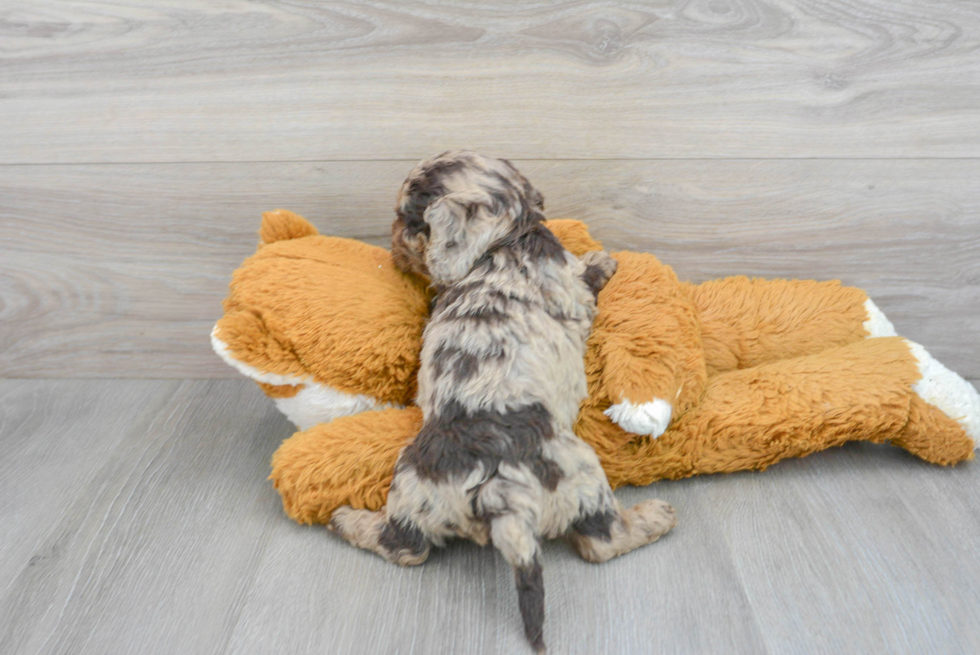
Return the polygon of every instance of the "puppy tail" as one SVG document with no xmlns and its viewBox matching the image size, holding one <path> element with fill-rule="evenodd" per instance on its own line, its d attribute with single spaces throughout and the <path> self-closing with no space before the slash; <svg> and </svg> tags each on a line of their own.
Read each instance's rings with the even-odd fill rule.
<svg viewBox="0 0 980 655">
<path fill-rule="evenodd" d="M 544 588 L 542 567 L 540 561 L 540 544 L 530 522 L 515 514 L 505 514 L 494 519 L 491 523 L 491 537 L 494 545 L 514 569 L 517 594 L 526 637 L 536 653 L 545 653 L 545 646 L 543 636 L 544 610 Z"/>
</svg>

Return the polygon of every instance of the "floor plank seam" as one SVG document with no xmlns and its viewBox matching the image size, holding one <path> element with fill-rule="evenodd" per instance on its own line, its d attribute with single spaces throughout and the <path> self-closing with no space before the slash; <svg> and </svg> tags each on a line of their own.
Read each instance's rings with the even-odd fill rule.
<svg viewBox="0 0 980 655">
<path fill-rule="evenodd" d="M 959 161 L 980 161 L 979 156 L 966 156 L 854 157 L 829 156 L 809 157 L 636 157 L 531 158 L 511 157 L 514 161 L 527 163 L 572 162 L 661 162 L 684 161 L 739 162 L 768 161 Z M 127 166 L 208 165 L 273 164 L 360 163 L 405 163 L 410 165 L 416 163 L 426 155 L 415 158 L 361 158 L 339 159 L 276 159 L 234 160 L 101 161 L 55 162 L 0 162 L 0 168 L 9 167 L 59 167 L 82 166 Z"/>
</svg>

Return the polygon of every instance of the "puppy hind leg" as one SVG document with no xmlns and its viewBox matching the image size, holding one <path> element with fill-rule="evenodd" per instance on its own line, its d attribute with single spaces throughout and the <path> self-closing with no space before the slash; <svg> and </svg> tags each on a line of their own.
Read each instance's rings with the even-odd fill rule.
<svg viewBox="0 0 980 655">
<path fill-rule="evenodd" d="M 572 546 L 583 559 L 595 563 L 601 563 L 655 541 L 675 527 L 677 522 L 675 510 L 670 504 L 658 499 L 647 500 L 627 509 L 622 509 L 614 497 L 610 505 L 591 514 L 582 516 L 572 524 L 568 537 Z"/>
<path fill-rule="evenodd" d="M 530 522 L 518 514 L 510 513 L 495 517 L 491 522 L 491 537 L 493 544 L 513 567 L 520 609 L 526 637 L 536 653 L 546 652 L 543 637 L 544 607 L 544 588 L 542 568 L 540 562 L 540 542 Z"/>
<path fill-rule="evenodd" d="M 423 563 L 429 555 L 431 544 L 419 527 L 407 518 L 387 517 L 384 508 L 380 511 L 356 510 L 345 505 L 334 511 L 327 529 L 338 534 L 354 546 L 375 552 L 391 562 L 404 566 L 417 565 Z"/>
</svg>

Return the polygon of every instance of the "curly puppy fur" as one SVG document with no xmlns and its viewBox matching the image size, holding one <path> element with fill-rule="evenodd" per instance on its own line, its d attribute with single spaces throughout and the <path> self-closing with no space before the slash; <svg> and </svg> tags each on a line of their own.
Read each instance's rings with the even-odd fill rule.
<svg viewBox="0 0 980 655">
<path fill-rule="evenodd" d="M 329 527 L 352 543 L 405 566 L 424 562 L 432 545 L 442 546 L 448 537 L 465 537 L 482 545 L 491 541 L 513 567 L 526 636 L 536 651 L 543 651 L 544 592 L 539 539 L 566 536 L 579 554 L 591 562 L 601 562 L 658 539 L 676 524 L 673 508 L 655 499 L 624 510 L 613 495 L 595 451 L 572 432 L 580 402 L 587 394 L 583 355 L 595 310 L 595 296 L 614 272 L 616 263 L 606 252 L 589 252 L 582 260 L 569 253 L 542 224 L 543 198 L 509 162 L 454 150 L 421 162 L 401 187 L 393 230 L 393 256 L 401 269 L 428 277 L 439 292 L 424 335 L 417 401 L 426 419 L 417 439 L 400 453 L 386 507 L 377 513 L 343 507 L 335 511 Z"/>
</svg>

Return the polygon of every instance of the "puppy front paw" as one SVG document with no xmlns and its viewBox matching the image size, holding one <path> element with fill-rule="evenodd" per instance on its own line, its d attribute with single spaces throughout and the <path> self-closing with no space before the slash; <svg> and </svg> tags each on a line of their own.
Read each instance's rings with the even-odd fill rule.
<svg viewBox="0 0 980 655">
<path fill-rule="evenodd" d="M 657 398 L 648 402 L 636 404 L 625 401 L 611 406 L 603 413 L 623 429 L 634 434 L 648 436 L 656 438 L 662 435 L 669 425 L 672 413 L 672 406 L 665 400 Z"/>
<path fill-rule="evenodd" d="M 617 270 L 618 262 L 610 255 L 608 251 L 602 250 L 587 252 L 580 258 L 586 267 L 582 277 L 592 291 L 594 295 L 597 295 Z"/>
</svg>

